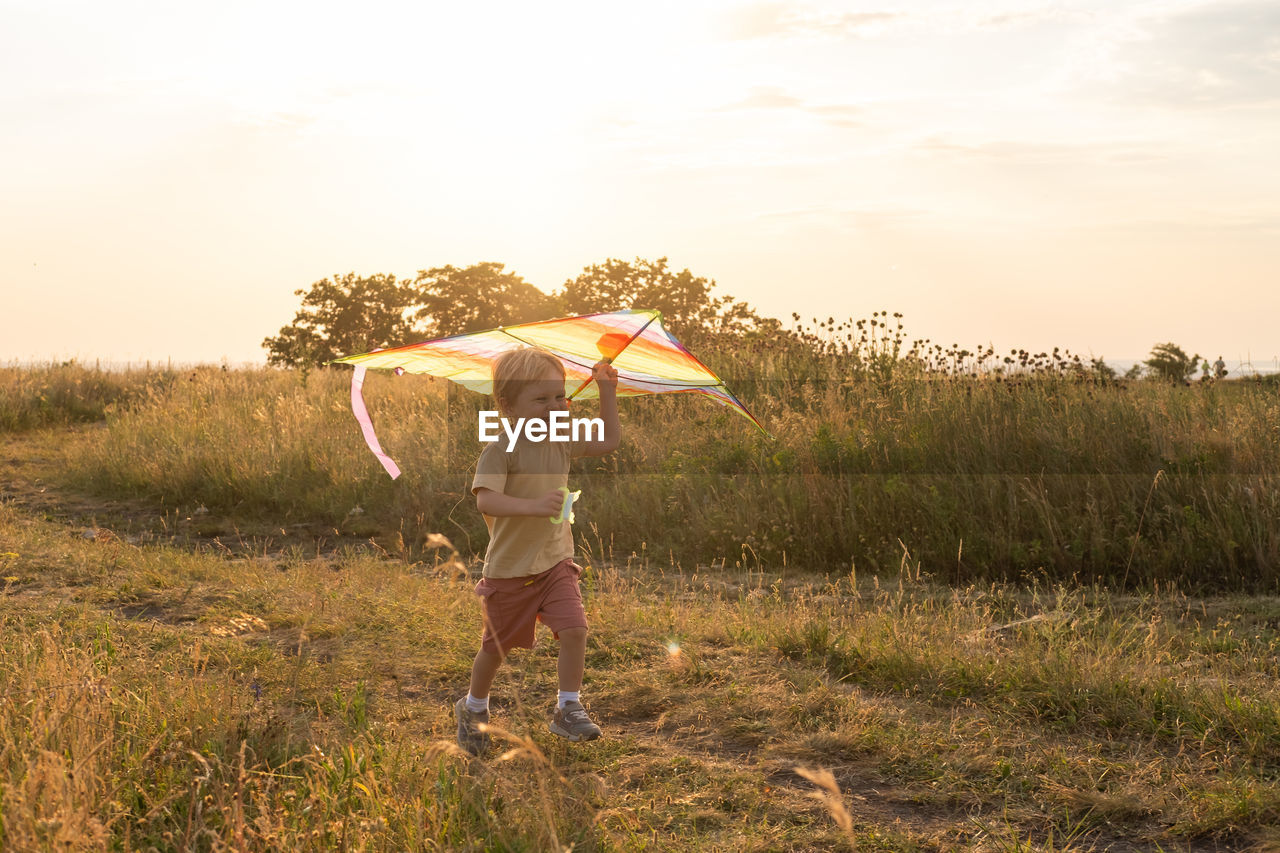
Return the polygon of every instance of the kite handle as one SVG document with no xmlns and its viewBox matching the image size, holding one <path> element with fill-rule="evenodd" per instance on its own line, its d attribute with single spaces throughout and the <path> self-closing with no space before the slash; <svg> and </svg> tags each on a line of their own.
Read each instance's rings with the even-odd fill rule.
<svg viewBox="0 0 1280 853">
<path fill-rule="evenodd" d="M 647 329 L 650 324 L 661 316 L 660 312 L 655 312 L 653 316 L 647 321 L 612 355 L 603 358 L 602 362 L 609 365 L 628 346 Z M 591 383 L 594 377 L 589 375 L 573 392 L 569 394 L 567 399 L 571 400 Z"/>
<path fill-rule="evenodd" d="M 567 399 L 571 400 L 575 398 L 577 394 L 584 390 L 593 380 L 593 375 L 589 375 L 575 390 L 568 395 Z M 606 358 L 601 361 L 607 364 L 612 363 L 612 358 Z"/>
</svg>

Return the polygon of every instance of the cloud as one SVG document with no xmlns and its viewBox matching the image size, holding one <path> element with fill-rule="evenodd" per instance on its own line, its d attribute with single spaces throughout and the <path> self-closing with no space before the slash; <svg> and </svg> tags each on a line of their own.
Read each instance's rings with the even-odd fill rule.
<svg viewBox="0 0 1280 853">
<path fill-rule="evenodd" d="M 972 21 L 977 28 L 996 29 L 1038 22 L 1046 16 L 1043 12 L 1035 11 L 1003 11 L 982 16 Z"/>
<path fill-rule="evenodd" d="M 912 150 L 926 155 L 970 162 L 983 162 L 1007 165 L 1061 166 L 1075 164 L 1117 163 L 1122 164 L 1154 163 L 1168 160 L 1173 156 L 1169 150 L 1144 142 L 1106 141 L 1071 143 L 1033 142 L 1014 140 L 991 140 L 979 142 L 957 142 L 943 137 L 933 136 L 915 143 Z"/>
<path fill-rule="evenodd" d="M 1229 2 L 1208 2 L 1195 7 L 1133 22 L 1139 29 L 1116 45 L 1111 58 L 1119 70 L 1111 97 L 1125 102 L 1154 106 L 1195 109 L 1242 106 L 1268 106 L 1280 104 L 1280 5 L 1270 0 L 1233 0 Z"/>
<path fill-rule="evenodd" d="M 835 40 L 863 39 L 881 35 L 891 29 L 947 33 L 1018 28 L 1071 17 L 1073 13 L 1063 9 L 1059 4 L 1042 0 L 974 0 L 958 5 L 930 4 L 907 11 L 886 10 L 848 11 L 820 8 L 825 0 L 802 4 L 764 1 L 738 7 L 727 14 L 723 21 L 723 31 L 729 40 L 786 39 Z"/>
<path fill-rule="evenodd" d="M 840 127 L 850 128 L 860 126 L 862 123 L 859 117 L 861 111 L 858 106 L 849 104 L 828 104 L 805 107 L 807 111 L 824 118 L 830 124 Z"/>
<path fill-rule="evenodd" d="M 856 208 L 828 205 L 811 205 L 803 207 L 780 209 L 757 214 L 754 218 L 763 224 L 790 229 L 796 227 L 810 228 L 819 227 L 846 230 L 876 231 L 924 223 L 930 216 L 929 211 L 903 207 Z"/>
<path fill-rule="evenodd" d="M 732 40 L 748 40 L 773 36 L 785 31 L 788 4 L 782 3 L 757 3 L 749 6 L 735 9 L 726 16 L 725 27 L 727 37 Z"/>
<path fill-rule="evenodd" d="M 748 40 L 762 38 L 814 37 L 839 39 L 863 36 L 906 16 L 891 12 L 827 12 L 785 3 L 761 2 L 736 9 L 727 16 L 727 35 L 732 40 Z"/>
<path fill-rule="evenodd" d="M 784 109 L 789 108 L 802 108 L 804 104 L 803 100 L 788 94 L 783 90 L 777 87 L 764 86 L 754 88 L 749 96 L 739 101 L 723 106 L 722 110 Z"/>
<path fill-rule="evenodd" d="M 856 127 L 860 125 L 860 108 L 853 104 L 812 104 L 777 87 L 764 86 L 753 88 L 748 96 L 740 100 L 717 108 L 719 112 L 745 111 L 792 110 L 812 115 L 833 126 L 844 128 Z"/>
<path fill-rule="evenodd" d="M 1220 210 L 1196 210 L 1181 216 L 1173 216 L 1115 219 L 1072 224 L 1071 228 L 1088 233 L 1106 232 L 1124 234 L 1148 234 L 1166 238 L 1187 238 L 1209 234 L 1262 235 L 1280 235 L 1280 214 L 1263 212 L 1254 213 Z"/>
</svg>

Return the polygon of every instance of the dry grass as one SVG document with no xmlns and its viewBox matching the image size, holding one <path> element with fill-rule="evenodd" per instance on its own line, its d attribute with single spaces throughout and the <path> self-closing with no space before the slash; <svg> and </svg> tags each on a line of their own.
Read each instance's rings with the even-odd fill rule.
<svg viewBox="0 0 1280 853">
<path fill-rule="evenodd" d="M 719 353 L 727 377 L 749 361 L 765 381 L 734 384 L 778 437 L 770 442 L 701 401 L 654 399 L 627 404 L 625 447 L 574 475 L 584 488 L 578 535 L 591 623 L 585 698 L 607 735 L 593 744 L 567 745 L 545 731 L 555 672 L 553 646 L 516 655 L 500 676 L 494 699 L 500 747 L 481 763 L 454 748 L 451 706 L 465 685 L 479 627 L 466 569 L 485 541 L 457 460 L 473 458 L 468 426 L 479 401 L 423 379 L 371 377 L 367 390 L 383 442 L 407 473 L 393 484 L 359 442 L 347 405 L 344 373 L 198 370 L 103 374 L 74 366 L 0 375 L 6 478 L 0 508 L 0 848 L 240 850 L 1211 850 L 1280 849 L 1280 600 L 1276 599 L 1280 400 L 1262 386 L 1105 385 L 1064 368 L 1015 378 L 965 375 L 966 355 L 938 352 L 953 373 L 877 352 Z"/>
<path fill-rule="evenodd" d="M 323 557 L 183 549 L 100 535 L 90 540 L 10 504 L 0 507 L 0 543 L 5 575 L 0 682 L 0 785 L 5 849 L 162 849 L 815 850 L 1213 850 L 1267 844 L 1280 814 L 1280 697 L 1276 667 L 1280 602 L 1269 598 L 1190 599 L 1173 592 L 1126 598 L 1094 588 L 941 587 L 907 572 L 891 582 L 843 575 L 824 579 L 595 561 L 584 590 L 592 623 L 586 696 L 607 737 L 591 744 L 568 745 L 545 732 L 545 708 L 554 694 L 554 644 L 517 656 L 500 677 L 494 701 L 502 745 L 481 763 L 452 747 L 451 703 L 464 687 L 477 626 L 470 586 L 447 559 L 411 564 L 365 547 Z"/>
</svg>

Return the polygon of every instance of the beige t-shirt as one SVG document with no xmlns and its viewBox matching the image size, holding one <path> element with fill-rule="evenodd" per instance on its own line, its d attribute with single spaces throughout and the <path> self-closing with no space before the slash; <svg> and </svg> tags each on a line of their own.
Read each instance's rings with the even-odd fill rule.
<svg viewBox="0 0 1280 853">
<path fill-rule="evenodd" d="M 582 444 L 574 442 L 531 442 L 521 436 L 510 452 L 506 451 L 507 441 L 500 440 L 487 445 L 479 457 L 471 492 L 485 488 L 517 498 L 536 498 L 567 485 L 570 457 L 581 455 Z M 574 553 L 571 525 L 567 522 L 554 524 L 546 517 L 484 517 L 490 536 L 483 569 L 484 576 L 494 578 L 522 577 L 545 572 Z"/>
</svg>

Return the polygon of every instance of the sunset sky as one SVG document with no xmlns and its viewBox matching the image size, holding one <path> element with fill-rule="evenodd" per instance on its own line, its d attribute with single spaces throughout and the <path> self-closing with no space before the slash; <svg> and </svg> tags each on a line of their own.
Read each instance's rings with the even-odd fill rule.
<svg viewBox="0 0 1280 853">
<path fill-rule="evenodd" d="M 880 309 L 903 312 L 910 335 L 969 346 L 1062 348 L 1112 359 L 1143 358 L 1157 341 L 1274 369 L 1280 356 L 1280 2 L 1228 2 L 762 2 L 530 3 L 0 0 L 0 362 L 60 359 L 264 362 L 261 340 L 292 320 L 301 287 L 342 272 L 413 277 L 420 268 L 496 261 L 548 292 L 604 258 L 667 258 L 771 316 L 865 317 Z"/>
</svg>

